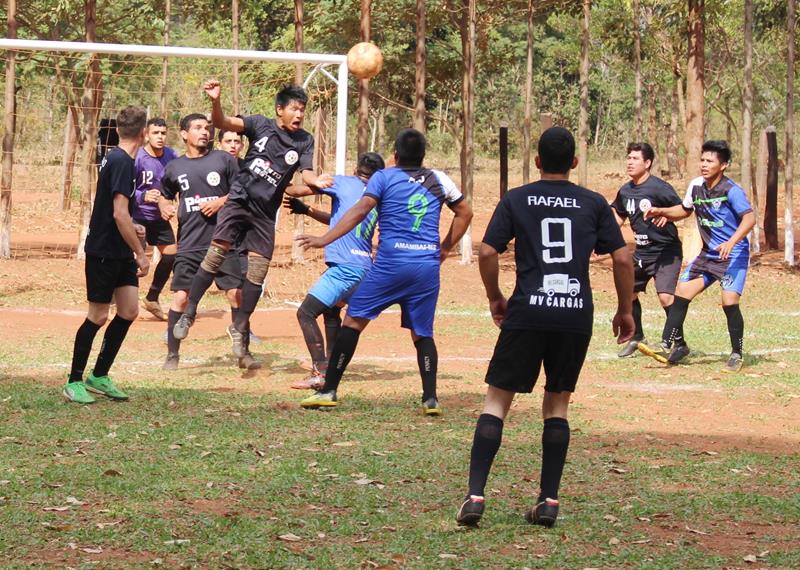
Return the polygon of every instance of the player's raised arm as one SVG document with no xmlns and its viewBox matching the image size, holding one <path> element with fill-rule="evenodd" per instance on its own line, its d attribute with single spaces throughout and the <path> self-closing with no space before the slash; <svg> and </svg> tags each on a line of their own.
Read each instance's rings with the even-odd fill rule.
<svg viewBox="0 0 800 570">
<path fill-rule="evenodd" d="M 139 269 L 137 276 L 142 277 L 148 273 L 149 267 L 149 261 L 146 255 L 129 212 L 129 198 L 122 194 L 115 194 L 113 200 L 113 218 L 122 238 L 131 249 L 135 255 L 137 265 Z"/>
<path fill-rule="evenodd" d="M 634 278 L 634 270 L 630 253 L 626 245 L 611 252 L 613 268 L 614 281 L 618 303 L 617 311 L 612 321 L 612 329 L 619 345 L 626 342 L 632 338 L 635 331 L 632 309 Z"/>
<path fill-rule="evenodd" d="M 214 126 L 220 129 L 241 133 L 244 129 L 244 121 L 240 117 L 232 116 L 227 116 L 222 109 L 220 100 L 221 88 L 221 84 L 217 79 L 212 79 L 205 82 L 204 87 L 204 91 L 211 101 L 212 105 L 211 119 Z"/>
<path fill-rule="evenodd" d="M 338 223 L 325 234 L 322 236 L 300 235 L 295 238 L 303 248 L 322 248 L 351 231 L 368 215 L 371 210 L 377 206 L 377 200 L 370 196 L 364 196 L 354 205 L 349 209 Z"/>
</svg>

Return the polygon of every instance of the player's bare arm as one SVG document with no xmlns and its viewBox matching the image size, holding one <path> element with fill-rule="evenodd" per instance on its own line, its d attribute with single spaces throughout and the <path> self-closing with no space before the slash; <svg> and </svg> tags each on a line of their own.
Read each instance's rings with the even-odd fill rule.
<svg viewBox="0 0 800 570">
<path fill-rule="evenodd" d="M 298 215 L 305 215 L 317 221 L 326 225 L 330 225 L 331 213 L 315 208 L 308 204 L 306 204 L 297 198 L 286 196 L 284 196 L 284 207 L 288 209 L 291 213 Z"/>
<path fill-rule="evenodd" d="M 113 201 L 113 217 L 121 236 L 134 253 L 138 269 L 137 276 L 142 277 L 148 273 L 149 267 L 149 260 L 145 254 L 143 247 L 138 236 L 132 219 L 129 212 L 129 198 L 121 194 L 115 194 Z"/>
<path fill-rule="evenodd" d="M 293 184 L 286 187 L 285 192 L 289 196 L 298 198 L 303 197 L 311 196 L 320 193 L 315 189 L 306 185 L 297 185 Z M 303 171 L 306 172 L 311 172 L 309 171 Z"/>
<path fill-rule="evenodd" d="M 456 243 L 463 237 L 470 225 L 473 215 L 472 209 L 466 200 L 462 200 L 454 205 L 447 204 L 454 213 L 454 217 L 448 232 L 440 245 L 441 261 L 444 261 Z"/>
<path fill-rule="evenodd" d="M 479 251 L 479 270 L 481 277 L 490 305 L 490 313 L 495 324 L 500 327 L 506 315 L 507 301 L 499 287 L 499 254 L 493 247 L 485 243 L 481 243 Z"/>
<path fill-rule="evenodd" d="M 624 218 L 621 217 L 614 208 L 610 208 L 618 225 L 621 227 L 624 225 Z"/>
<path fill-rule="evenodd" d="M 303 248 L 322 248 L 346 234 L 358 225 L 368 214 L 371 210 L 377 206 L 377 201 L 373 198 L 369 196 L 364 196 L 354 205 L 349 209 L 338 223 L 325 234 L 322 236 L 300 235 L 295 238 Z"/>
<path fill-rule="evenodd" d="M 227 116 L 222 109 L 220 100 L 221 88 L 221 84 L 217 79 L 212 79 L 205 82 L 204 87 L 204 91 L 211 101 L 212 105 L 211 119 L 214 126 L 220 129 L 240 133 L 244 131 L 244 123 L 243 119 L 233 116 Z"/>
<path fill-rule="evenodd" d="M 617 338 L 618 344 L 626 343 L 634 336 L 635 328 L 632 312 L 632 308 L 634 281 L 634 269 L 630 253 L 627 246 L 616 249 L 611 254 L 613 269 L 614 281 L 618 302 L 617 310 L 612 322 L 613 333 Z"/>
<path fill-rule="evenodd" d="M 304 170 L 301 174 L 302 182 L 306 185 L 320 189 L 331 187 L 334 182 L 333 176 L 325 173 L 317 175 L 311 170 Z"/>
<path fill-rule="evenodd" d="M 742 219 L 736 231 L 731 238 L 731 239 L 719 245 L 715 248 L 720 253 L 720 258 L 724 260 L 728 258 L 732 250 L 737 243 L 746 237 L 753 228 L 755 224 L 755 216 L 753 212 L 748 212 L 742 216 Z"/>
<path fill-rule="evenodd" d="M 681 204 L 669 207 L 654 207 L 647 210 L 644 214 L 644 219 L 654 219 L 663 218 L 665 219 L 664 224 L 668 221 L 679 221 L 689 217 L 693 210 L 688 210 Z"/>
</svg>

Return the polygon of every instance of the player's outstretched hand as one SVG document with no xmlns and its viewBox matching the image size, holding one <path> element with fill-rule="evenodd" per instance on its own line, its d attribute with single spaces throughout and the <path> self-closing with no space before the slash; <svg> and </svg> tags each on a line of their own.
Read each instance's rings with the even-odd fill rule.
<svg viewBox="0 0 800 570">
<path fill-rule="evenodd" d="M 643 215 L 645 220 L 650 219 L 658 218 L 663 216 L 662 208 L 652 207 L 644 211 Z"/>
<path fill-rule="evenodd" d="M 284 195 L 284 199 L 283 203 L 284 207 L 288 209 L 292 214 L 301 215 L 305 215 L 310 211 L 310 207 L 301 200 L 299 198 L 291 197 Z"/>
<path fill-rule="evenodd" d="M 729 240 L 722 243 L 714 248 L 719 252 L 719 256 L 721 260 L 726 260 L 729 256 L 735 244 L 735 243 Z"/>
<path fill-rule="evenodd" d="M 613 318 L 612 323 L 613 334 L 617 337 L 617 343 L 622 344 L 630 340 L 633 336 L 635 332 L 635 326 L 632 314 L 630 312 L 626 313 L 617 312 Z"/>
<path fill-rule="evenodd" d="M 303 234 L 296 237 L 295 239 L 303 249 L 314 248 L 321 248 L 327 245 L 321 236 L 316 236 Z"/>
<path fill-rule="evenodd" d="M 138 268 L 136 276 L 140 278 L 146 276 L 149 270 L 150 263 L 149 259 L 146 254 L 143 253 L 141 256 L 136 256 L 136 263 Z"/>
<path fill-rule="evenodd" d="M 666 226 L 669 220 L 664 216 L 660 216 L 653 219 L 652 220 L 653 225 L 654 225 L 658 228 L 662 228 Z"/>
<path fill-rule="evenodd" d="M 505 318 L 507 310 L 507 299 L 502 296 L 497 299 L 490 300 L 489 307 L 492 318 L 496 326 L 500 327 Z"/>
<path fill-rule="evenodd" d="M 207 96 L 212 100 L 218 100 L 220 96 L 221 90 L 221 85 L 219 81 L 215 79 L 211 79 L 206 81 L 203 88 Z"/>
<path fill-rule="evenodd" d="M 146 229 L 143 225 L 134 223 L 134 229 L 138 238 L 143 240 L 146 236 Z"/>
<path fill-rule="evenodd" d="M 317 176 L 315 185 L 319 188 L 328 188 L 334 185 L 334 180 L 333 176 L 329 174 L 324 173 Z"/>
</svg>

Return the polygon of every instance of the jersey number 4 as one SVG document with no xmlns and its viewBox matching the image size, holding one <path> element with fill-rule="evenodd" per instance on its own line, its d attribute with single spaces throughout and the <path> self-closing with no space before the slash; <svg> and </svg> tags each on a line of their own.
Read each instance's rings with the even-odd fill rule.
<svg viewBox="0 0 800 570">
<path fill-rule="evenodd" d="M 572 223 L 570 219 L 566 218 L 544 218 L 541 222 L 542 245 L 547 249 L 543 249 L 543 261 L 546 263 L 566 263 L 572 260 L 573 256 L 572 245 Z M 558 236 L 559 234 L 563 235 L 563 240 L 553 239 L 553 236 Z"/>
</svg>

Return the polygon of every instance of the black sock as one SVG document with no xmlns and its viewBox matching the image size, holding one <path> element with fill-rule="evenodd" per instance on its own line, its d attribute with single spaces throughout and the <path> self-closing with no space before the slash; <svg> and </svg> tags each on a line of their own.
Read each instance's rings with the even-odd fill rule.
<svg viewBox="0 0 800 570">
<path fill-rule="evenodd" d="M 685 342 L 683 338 L 683 324 L 685 320 L 690 300 L 675 295 L 673 303 L 670 307 L 662 335 L 662 340 L 666 345 L 671 346 L 677 341 Z"/>
<path fill-rule="evenodd" d="M 570 440 L 570 430 L 568 421 L 564 418 L 553 417 L 544 420 L 544 427 L 542 435 L 542 459 L 539 502 L 546 498 L 558 499 L 558 493 Z"/>
<path fill-rule="evenodd" d="M 686 344 L 683 335 L 683 325 L 678 330 L 675 339 L 674 344 L 678 345 L 682 345 Z M 672 305 L 666 306 L 668 307 L 663 307 L 666 316 L 668 319 L 669 315 L 670 309 Z"/>
<path fill-rule="evenodd" d="M 417 351 L 417 359 L 422 382 L 423 392 L 422 398 L 423 402 L 429 399 L 436 397 L 438 360 L 438 353 L 433 337 L 421 337 L 414 343 Z"/>
<path fill-rule="evenodd" d="M 236 320 L 239 311 L 239 307 L 232 307 L 231 305 L 230 309 L 231 313 L 231 324 L 234 324 Z"/>
<path fill-rule="evenodd" d="M 503 420 L 491 414 L 482 413 L 478 419 L 474 434 L 470 458 L 468 495 L 484 496 L 484 490 L 492 464 L 501 444 L 503 428 Z"/>
<path fill-rule="evenodd" d="M 332 348 L 335 343 L 341 327 L 342 320 L 340 315 L 341 311 L 341 307 L 330 307 L 323 314 L 325 328 L 326 358 L 329 359 Z"/>
<path fill-rule="evenodd" d="M 202 297 L 214 281 L 215 274 L 207 271 L 201 266 L 194 275 L 188 296 L 188 303 L 184 313 L 193 319 L 196 318 L 197 308 Z"/>
<path fill-rule="evenodd" d="M 243 334 L 249 330 L 249 320 L 257 305 L 259 299 L 262 293 L 261 285 L 257 285 L 245 279 L 241 291 L 241 301 L 237 315 L 233 324 L 236 329 Z"/>
<path fill-rule="evenodd" d="M 101 326 L 94 323 L 87 318 L 79 328 L 75 336 L 72 363 L 69 378 L 69 382 L 80 382 L 84 380 L 83 376 L 94 339 Z"/>
<path fill-rule="evenodd" d="M 146 301 L 158 301 L 159 296 L 167 281 L 172 270 L 175 260 L 175 254 L 162 254 L 153 274 L 153 280 L 146 296 Z"/>
<path fill-rule="evenodd" d="M 312 295 L 307 295 L 298 309 L 297 313 L 297 317 L 301 330 L 315 369 L 319 371 L 320 367 L 324 370 L 327 363 L 323 337 L 322 332 L 317 322 L 317 318 L 327 310 L 327 306 Z"/>
<path fill-rule="evenodd" d="M 358 342 L 360 331 L 346 326 L 344 326 L 339 333 L 337 340 L 332 350 L 326 372 L 326 376 L 323 391 L 336 390 L 340 382 L 344 372 L 355 352 Z"/>
<path fill-rule="evenodd" d="M 631 340 L 638 341 L 643 340 L 644 336 L 642 324 L 642 307 L 638 297 L 632 301 L 632 313 L 634 321 L 635 327 L 635 333 Z"/>
<path fill-rule="evenodd" d="M 173 332 L 173 328 L 183 313 L 170 309 L 168 313 L 168 322 L 167 337 L 168 355 L 178 355 L 180 349 L 181 341 L 175 338 Z"/>
<path fill-rule="evenodd" d="M 739 303 L 734 305 L 722 306 L 727 319 L 727 324 L 732 348 L 732 352 L 742 355 L 743 353 L 744 322 Z"/>
<path fill-rule="evenodd" d="M 101 348 L 92 374 L 96 377 L 106 376 L 110 369 L 133 321 L 123 319 L 120 315 L 116 315 L 106 330 Z"/>
</svg>

